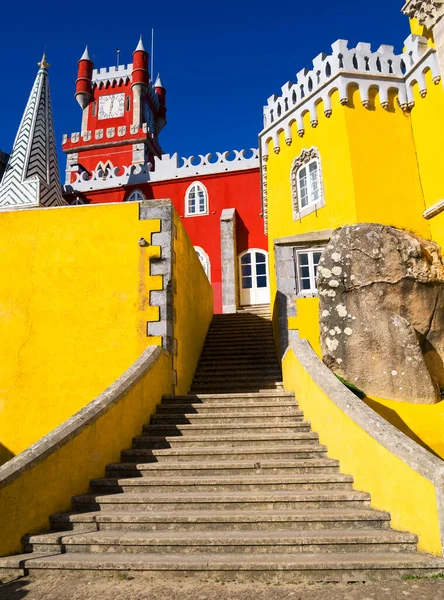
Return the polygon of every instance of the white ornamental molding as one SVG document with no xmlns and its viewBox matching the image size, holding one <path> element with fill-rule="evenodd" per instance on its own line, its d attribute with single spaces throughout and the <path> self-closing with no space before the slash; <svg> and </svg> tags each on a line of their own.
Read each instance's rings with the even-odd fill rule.
<svg viewBox="0 0 444 600">
<path fill-rule="evenodd" d="M 86 131 L 82 136 L 83 141 L 87 142 L 91 140 L 92 138 L 92 132 L 90 131 Z"/>
<path fill-rule="evenodd" d="M 403 110 L 412 109 L 414 99 L 412 87 L 418 82 L 422 96 L 426 95 L 425 73 L 430 69 L 435 85 L 441 80 L 435 50 L 429 47 L 426 38 L 411 34 L 405 42 L 405 51 L 401 54 L 395 54 L 393 46 L 381 45 L 377 51 L 372 52 L 370 43 L 359 43 L 355 48 L 349 49 L 347 40 L 338 40 L 332 46 L 332 55 L 320 54 L 314 59 L 312 70 L 304 69 L 297 74 L 297 83 L 288 82 L 281 88 L 282 94 L 270 96 L 264 110 L 264 128 L 260 134 L 261 154 L 265 161 L 268 156 L 270 142 L 276 155 L 280 150 L 281 138 L 288 145 L 292 145 L 294 128 L 300 138 L 304 136 L 307 118 L 312 128 L 318 127 L 321 106 L 326 117 L 330 118 L 333 110 L 331 97 L 338 91 L 341 105 L 349 105 L 351 90 L 358 88 L 361 102 L 365 108 L 370 108 L 370 89 L 377 89 L 380 104 L 385 109 L 389 109 L 389 94 L 395 92 Z"/>
<path fill-rule="evenodd" d="M 119 137 L 123 137 L 126 133 L 126 126 L 119 126 L 117 132 L 117 133 Z"/>
<path fill-rule="evenodd" d="M 410 0 L 403 8 L 403 13 L 412 18 L 416 18 L 420 24 L 429 29 L 433 29 L 438 22 L 444 15 L 444 0 Z"/>
<path fill-rule="evenodd" d="M 167 154 L 160 158 L 155 157 L 154 169 L 152 163 L 139 164 L 121 168 L 108 166 L 104 169 L 100 164 L 92 173 L 84 172 L 75 174 L 75 181 L 64 186 L 64 193 L 71 194 L 78 192 L 86 192 L 143 183 L 179 179 L 183 178 L 239 171 L 259 168 L 258 149 L 251 148 L 249 157 L 246 150 L 216 153 L 214 161 L 212 153 L 202 156 L 179 159 L 177 153 L 171 156 Z M 133 153 L 133 160 L 137 158 Z M 70 170 L 70 178 L 72 174 Z"/>
<path fill-rule="evenodd" d="M 115 128 L 113 127 L 111 127 L 106 129 L 106 136 L 107 138 L 111 138 L 115 136 L 116 132 Z"/>
<path fill-rule="evenodd" d="M 95 131 L 95 139 L 97 140 L 101 140 L 103 138 L 104 134 L 104 130 L 103 129 L 99 129 Z"/>
</svg>

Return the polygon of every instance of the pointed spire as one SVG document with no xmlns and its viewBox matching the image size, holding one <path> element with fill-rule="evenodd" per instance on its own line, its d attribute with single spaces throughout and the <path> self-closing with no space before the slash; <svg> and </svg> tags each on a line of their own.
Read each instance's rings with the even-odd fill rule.
<svg viewBox="0 0 444 600">
<path fill-rule="evenodd" d="M 140 39 L 138 44 L 134 52 L 141 51 L 146 52 L 146 50 L 143 43 L 142 35 L 140 35 Z"/>
<path fill-rule="evenodd" d="M 163 85 L 161 80 L 160 73 L 157 76 L 154 86 L 156 88 L 161 88 L 165 89 Z"/>
<path fill-rule="evenodd" d="M 88 60 L 88 61 L 92 62 L 92 60 L 89 53 L 88 45 L 86 45 L 85 49 L 83 54 L 79 60 Z"/>
<path fill-rule="evenodd" d="M 5 172 L 0 184 L 0 208 L 20 208 L 44 206 L 60 206 L 66 204 L 62 197 L 60 184 L 50 96 L 46 57 L 45 53 L 39 64 L 40 68 L 31 91 Z"/>
<path fill-rule="evenodd" d="M 42 69 L 46 69 L 50 67 L 50 65 L 46 60 L 46 52 L 44 52 L 42 58 L 42 60 L 38 63 L 37 63 L 40 68 Z"/>
</svg>

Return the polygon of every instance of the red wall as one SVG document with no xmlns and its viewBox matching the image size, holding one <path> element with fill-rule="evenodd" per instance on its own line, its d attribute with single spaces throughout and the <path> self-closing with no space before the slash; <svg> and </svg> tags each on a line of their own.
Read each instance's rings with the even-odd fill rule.
<svg viewBox="0 0 444 600">
<path fill-rule="evenodd" d="M 214 292 L 216 313 L 222 312 L 221 279 L 220 218 L 223 208 L 235 208 L 237 212 L 237 254 L 251 248 L 260 248 L 267 251 L 267 241 L 264 231 L 264 222 L 261 215 L 260 184 L 259 168 L 250 170 L 233 172 L 155 183 L 147 183 L 125 189 L 117 189 L 89 193 L 87 197 L 91 203 L 110 202 L 120 202 L 125 200 L 134 188 L 140 189 L 148 199 L 159 199 L 170 198 L 174 205 L 194 246 L 200 246 L 209 256 L 211 267 L 211 280 Z M 209 215 L 185 217 L 185 195 L 188 188 L 195 180 L 203 183 L 207 189 L 209 201 Z"/>
</svg>

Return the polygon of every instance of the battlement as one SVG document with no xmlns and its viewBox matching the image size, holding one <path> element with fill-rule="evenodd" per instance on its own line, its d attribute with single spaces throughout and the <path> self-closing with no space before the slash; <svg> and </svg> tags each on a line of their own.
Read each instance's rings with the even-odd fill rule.
<svg viewBox="0 0 444 600">
<path fill-rule="evenodd" d="M 92 86 L 101 89 L 104 87 L 119 85 L 123 84 L 125 85 L 131 82 L 133 68 L 133 64 L 131 62 L 130 64 L 117 66 L 103 67 L 99 69 L 93 69 L 92 82 Z M 159 109 L 159 100 L 153 82 L 150 80 L 148 88 L 149 95 L 152 102 L 157 110 Z"/>
<path fill-rule="evenodd" d="M 62 147 L 65 152 L 77 151 L 79 146 L 90 145 L 94 145 L 98 142 L 102 144 L 104 139 L 113 142 L 119 141 L 131 143 L 132 139 L 139 141 L 148 137 L 155 146 L 157 146 L 157 140 L 155 131 L 152 131 L 146 122 L 140 128 L 134 125 L 103 128 L 92 131 L 87 131 L 83 133 L 75 132 L 70 135 L 66 134 L 62 135 Z"/>
<path fill-rule="evenodd" d="M 124 65 L 105 67 L 98 69 L 93 69 L 92 81 L 93 85 L 97 85 L 101 84 L 126 83 L 130 80 L 132 72 L 132 64 L 127 64 L 129 65 Z"/>
<path fill-rule="evenodd" d="M 401 107 L 406 110 L 412 107 L 413 100 L 412 85 L 417 82 L 423 95 L 426 91 L 424 72 L 431 70 L 435 83 L 441 81 L 434 49 L 429 47 L 426 39 L 416 35 L 410 35 L 405 42 L 405 48 L 402 54 L 395 54 L 393 46 L 383 45 L 373 52 L 370 44 L 361 42 L 354 48 L 349 49 L 347 40 L 337 40 L 332 46 L 332 53 L 328 55 L 321 52 L 313 61 L 313 68 L 299 71 L 296 83 L 288 81 L 281 89 L 281 95 L 272 95 L 264 108 L 264 128 L 261 134 L 266 144 L 273 138 L 275 142 L 275 151 L 279 150 L 278 136 L 284 130 L 286 142 L 290 144 L 292 139 L 291 125 L 297 121 L 298 134 L 302 137 L 305 132 L 304 117 L 308 112 L 312 128 L 318 126 L 318 106 L 322 103 L 326 117 L 332 116 L 332 94 L 338 90 L 341 104 L 346 105 L 350 102 L 350 87 L 358 87 L 363 106 L 368 108 L 370 103 L 369 96 L 370 88 L 378 88 L 380 104 L 384 108 L 389 108 L 389 92 L 393 90 L 397 93 Z M 261 151 L 266 154 L 264 143 Z M 270 132 L 270 136 L 264 138 Z"/>
<path fill-rule="evenodd" d="M 180 159 L 177 153 L 172 155 L 166 154 L 160 158 L 156 157 L 154 165 L 150 163 L 143 165 L 131 165 L 127 167 L 101 167 L 90 174 L 86 172 L 76 173 L 76 182 L 64 185 L 64 193 L 71 194 L 77 192 L 86 192 L 151 182 L 151 183 L 206 175 L 210 175 L 259 168 L 259 156 L 258 149 L 251 148 L 249 157 L 247 150 L 228 152 L 215 152 L 216 160 L 212 161 L 214 155 L 210 153 L 204 156 L 184 158 Z"/>
</svg>

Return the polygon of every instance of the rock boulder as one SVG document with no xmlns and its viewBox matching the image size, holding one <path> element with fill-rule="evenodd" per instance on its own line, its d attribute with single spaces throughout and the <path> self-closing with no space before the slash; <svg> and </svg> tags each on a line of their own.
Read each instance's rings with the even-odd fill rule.
<svg viewBox="0 0 444 600">
<path fill-rule="evenodd" d="M 406 402 L 430 404 L 440 400 L 440 392 L 444 386 L 444 263 L 439 245 L 402 230 L 376 224 L 361 224 L 353 226 L 346 226 L 335 231 L 321 258 L 317 279 L 320 302 L 321 341 L 324 361 L 334 372 L 363 390 L 367 395 Z"/>
</svg>

